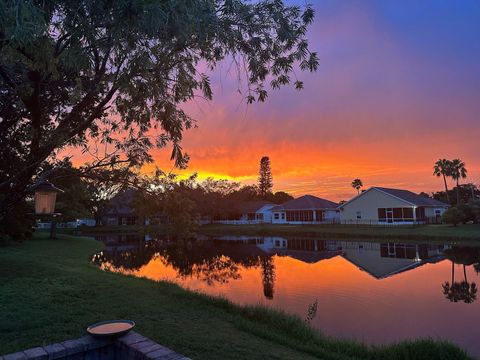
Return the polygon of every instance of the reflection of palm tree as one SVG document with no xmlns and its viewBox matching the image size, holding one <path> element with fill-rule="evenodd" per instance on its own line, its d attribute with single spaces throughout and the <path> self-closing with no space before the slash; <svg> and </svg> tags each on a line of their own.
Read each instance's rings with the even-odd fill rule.
<svg viewBox="0 0 480 360">
<path fill-rule="evenodd" d="M 462 301 L 466 303 L 471 303 L 476 300 L 478 290 L 476 286 L 475 282 L 469 283 L 467 279 L 466 269 L 466 265 L 463 263 L 464 280 L 460 282 L 455 282 L 455 264 L 452 259 L 452 278 L 450 284 L 448 281 L 442 284 L 443 292 L 446 298 L 452 302 L 457 302 Z"/>
<path fill-rule="evenodd" d="M 480 263 L 476 263 L 478 264 L 473 265 L 475 271 L 477 275 L 480 273 Z"/>
<path fill-rule="evenodd" d="M 262 277 L 264 296 L 268 299 L 273 299 L 274 291 L 275 273 L 275 269 L 273 259 L 274 258 L 265 256 L 261 259 Z"/>
</svg>

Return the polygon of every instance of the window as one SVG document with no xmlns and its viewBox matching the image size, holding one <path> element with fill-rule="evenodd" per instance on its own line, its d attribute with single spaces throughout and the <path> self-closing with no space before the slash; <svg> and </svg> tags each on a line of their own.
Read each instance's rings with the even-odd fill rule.
<svg viewBox="0 0 480 360">
<path fill-rule="evenodd" d="M 361 211 L 357 211 L 356 213 L 356 217 L 357 219 L 361 219 L 362 218 L 361 213 Z"/>
<path fill-rule="evenodd" d="M 316 221 L 321 222 L 319 221 L 324 221 L 325 219 L 325 212 L 322 210 L 316 210 L 315 213 Z"/>
<path fill-rule="evenodd" d="M 402 220 L 403 218 L 403 213 L 402 208 L 393 208 L 393 218 L 396 219 Z"/>
<path fill-rule="evenodd" d="M 284 219 L 285 219 L 285 213 L 281 213 L 281 218 Z"/>
<path fill-rule="evenodd" d="M 280 241 L 279 240 L 275 240 L 275 247 L 280 247 Z"/>
<path fill-rule="evenodd" d="M 390 223 L 397 222 L 410 222 L 414 221 L 413 208 L 407 207 L 402 208 L 378 208 L 378 216 L 379 222 L 386 222 Z"/>
<path fill-rule="evenodd" d="M 279 219 L 279 213 L 274 213 L 274 219 L 277 220 Z"/>
<path fill-rule="evenodd" d="M 293 211 L 286 211 L 286 217 L 287 221 L 292 222 L 312 222 L 313 220 L 313 211 L 311 210 L 295 210 Z"/>
<path fill-rule="evenodd" d="M 413 221 L 414 216 L 413 215 L 413 208 L 403 208 L 403 217 L 405 221 Z"/>
<path fill-rule="evenodd" d="M 424 220 L 426 216 L 425 213 L 425 208 L 421 207 L 417 208 L 416 209 L 416 216 L 417 220 Z"/>
</svg>

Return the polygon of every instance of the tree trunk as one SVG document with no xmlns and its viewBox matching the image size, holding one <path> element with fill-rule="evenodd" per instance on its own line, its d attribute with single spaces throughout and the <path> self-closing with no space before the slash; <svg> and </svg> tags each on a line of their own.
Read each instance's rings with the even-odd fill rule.
<svg viewBox="0 0 480 360">
<path fill-rule="evenodd" d="M 460 196 L 459 183 L 459 179 L 457 179 L 456 193 L 457 197 L 457 206 L 461 205 L 460 204 Z"/>
<path fill-rule="evenodd" d="M 450 200 L 448 190 L 446 178 L 445 174 L 443 174 L 443 177 L 445 189 L 447 200 L 447 202 L 450 206 Z"/>
</svg>

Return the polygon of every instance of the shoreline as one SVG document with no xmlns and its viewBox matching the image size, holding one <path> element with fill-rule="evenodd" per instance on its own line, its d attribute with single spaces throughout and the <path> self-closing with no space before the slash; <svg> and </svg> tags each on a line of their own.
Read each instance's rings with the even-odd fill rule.
<svg viewBox="0 0 480 360">
<path fill-rule="evenodd" d="M 449 242 L 476 245 L 480 245 L 480 225 L 468 224 L 455 227 L 447 225 L 432 225 L 398 226 L 393 227 L 377 226 L 333 225 L 275 225 L 269 224 L 247 225 L 234 225 L 211 224 L 199 226 L 197 235 L 214 236 L 276 236 L 311 237 L 327 239 L 376 240 L 384 240 L 428 242 Z M 87 228 L 81 228 L 75 232 L 82 236 L 90 236 L 119 233 L 168 234 L 168 226 L 106 226 Z M 74 229 L 66 229 L 70 233 L 75 233 Z"/>
</svg>

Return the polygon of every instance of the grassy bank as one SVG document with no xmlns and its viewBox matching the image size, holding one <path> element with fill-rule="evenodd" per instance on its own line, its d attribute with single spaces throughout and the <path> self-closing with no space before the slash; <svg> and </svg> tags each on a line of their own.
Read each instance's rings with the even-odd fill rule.
<svg viewBox="0 0 480 360">
<path fill-rule="evenodd" d="M 194 359 L 308 359 L 312 358 L 341 359 L 467 359 L 467 355 L 453 345 L 426 340 L 375 348 L 349 342 L 329 339 L 312 330 L 296 317 L 258 307 L 238 307 L 224 300 L 209 297 L 186 291 L 173 284 L 146 280 L 101 271 L 89 263 L 90 256 L 101 248 L 100 243 L 90 239 L 62 235 L 56 240 L 48 240 L 45 234 L 39 234 L 36 238 L 21 244 L 0 247 L 0 354 L 81 336 L 87 325 L 100 320 L 119 318 L 133 319 L 138 323 L 137 330 L 144 335 Z"/>
<path fill-rule="evenodd" d="M 206 235 L 218 236 L 225 235 L 251 235 L 274 236 L 308 236 L 328 238 L 371 239 L 413 240 L 426 241 L 434 240 L 445 241 L 465 241 L 469 242 L 476 241 L 480 242 L 480 225 L 468 224 L 455 227 L 448 225 L 428 225 L 406 226 L 366 226 L 344 225 L 279 225 L 269 224 L 247 225 L 231 225 L 214 224 L 201 227 L 200 232 Z"/>
</svg>

